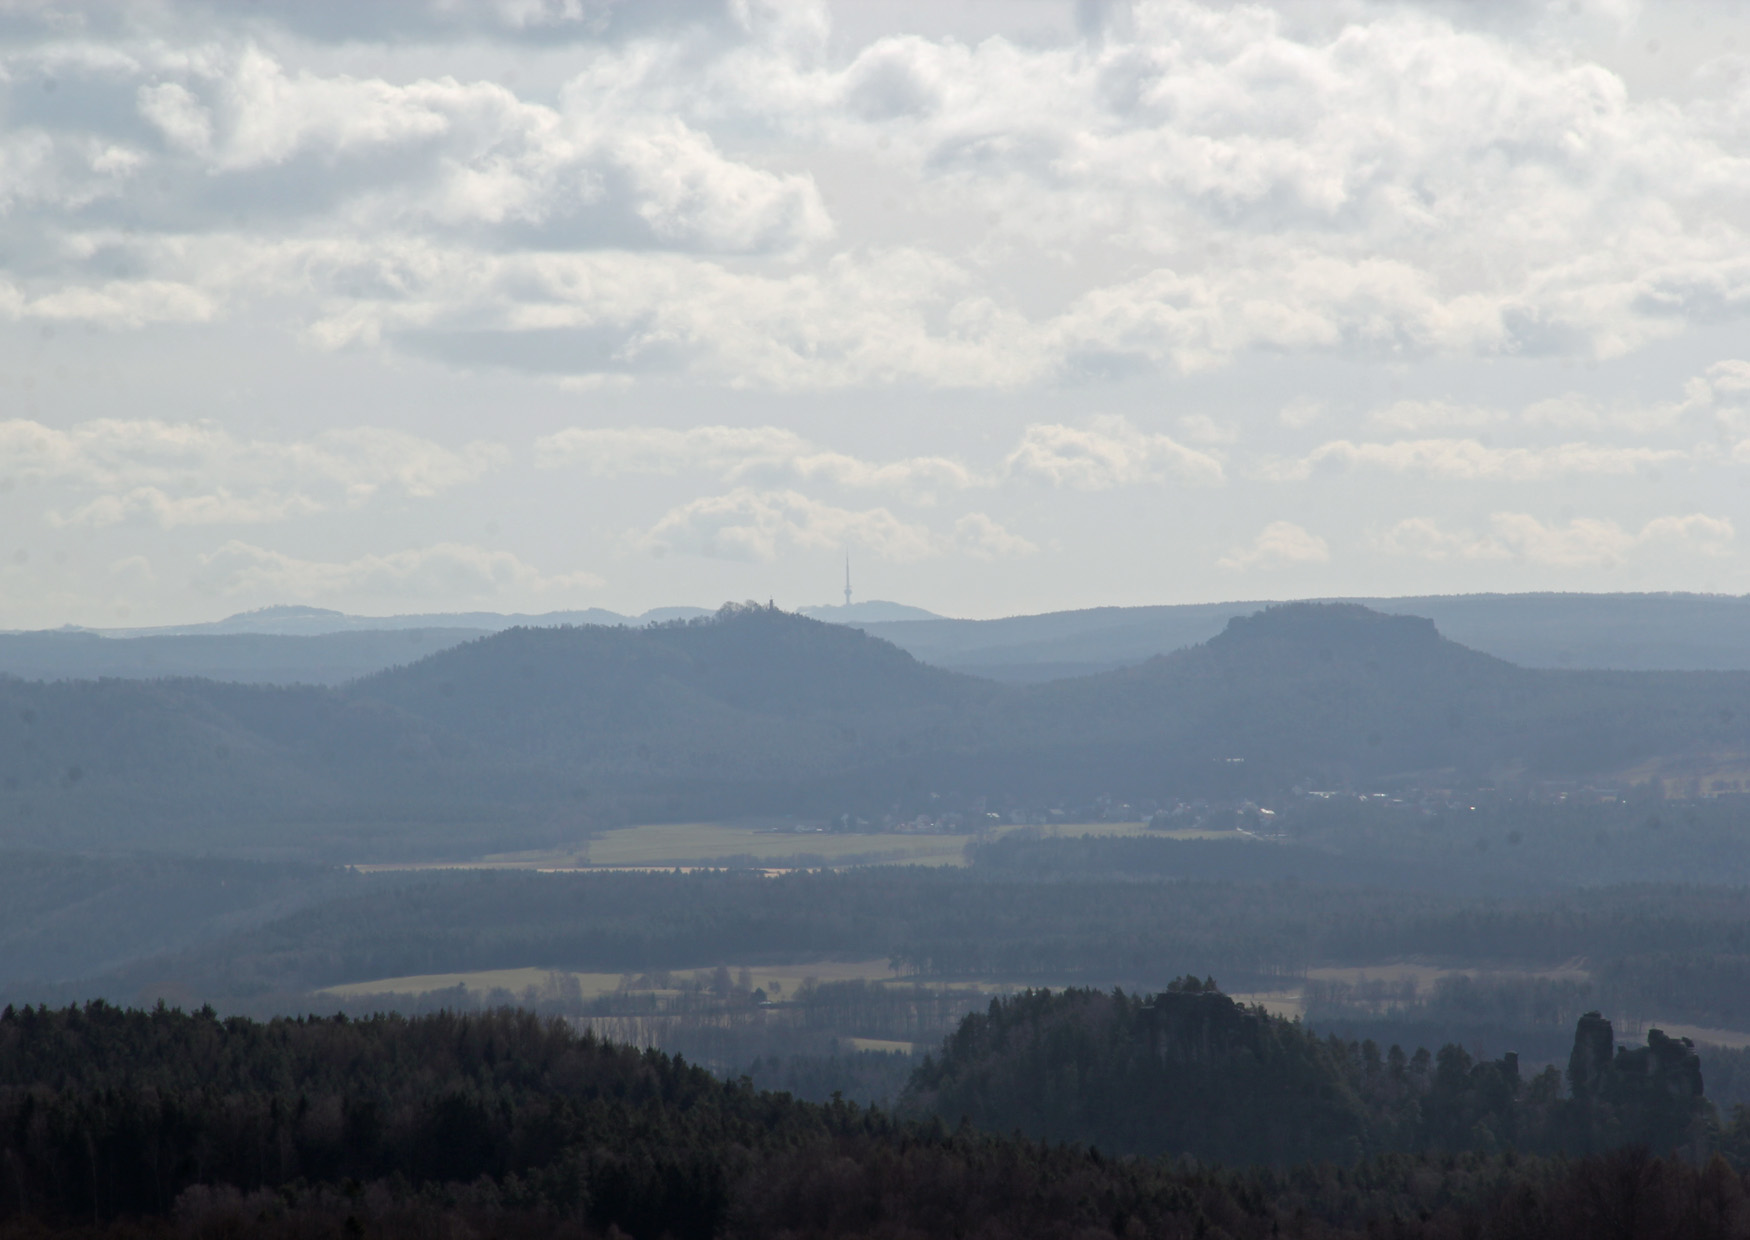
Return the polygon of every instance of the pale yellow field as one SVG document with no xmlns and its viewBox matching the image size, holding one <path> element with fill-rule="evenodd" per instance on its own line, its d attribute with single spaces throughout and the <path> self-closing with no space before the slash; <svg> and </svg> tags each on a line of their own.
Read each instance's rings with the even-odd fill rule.
<svg viewBox="0 0 1750 1240">
<path fill-rule="evenodd" d="M 460 986 L 479 995 L 501 988 L 519 1000 L 531 989 L 539 996 L 552 997 L 562 990 L 567 998 L 588 1000 L 615 993 L 673 995 L 711 986 L 716 969 L 675 970 L 653 975 L 577 972 L 528 967 L 386 978 L 331 987 L 314 993 L 343 999 L 372 995 L 415 997 Z M 771 1000 L 782 1003 L 808 982 L 824 983 L 860 980 L 878 983 L 918 984 L 995 995 L 1022 989 L 1023 984 L 994 981 L 913 981 L 896 973 L 885 958 L 752 966 L 747 969 L 749 987 L 763 990 Z M 1438 977 L 1459 974 L 1487 977 L 1488 971 L 1445 969 L 1417 962 L 1394 962 L 1364 966 L 1333 966 L 1308 969 L 1308 979 L 1350 983 L 1414 981 L 1418 994 L 1427 995 Z M 1732 1048 L 1750 1047 L 1750 1031 L 1706 1028 L 1653 1020 L 1619 1026 L 1618 1036 L 1634 1044 L 1641 1040 L 1644 1028 L 1661 1028 L 1668 1036 Z M 1241 1004 L 1260 1004 L 1274 1015 L 1297 1019 L 1305 1014 L 1304 990 L 1295 988 L 1230 995 Z M 911 1052 L 912 1043 L 879 1039 L 845 1039 L 856 1050 Z M 1577 962 L 1537 972 L 1536 976 L 1581 980 L 1587 975 Z M 731 979 L 738 985 L 743 982 L 741 967 L 730 967 Z"/>
<path fill-rule="evenodd" d="M 885 1039 L 865 1038 L 848 1038 L 842 1040 L 854 1051 L 869 1051 L 891 1053 L 912 1053 L 917 1049 L 912 1042 Z"/>
<path fill-rule="evenodd" d="M 1235 1001 L 1245 1006 L 1262 1005 L 1270 1014 L 1292 1019 L 1303 1016 L 1305 1011 L 1303 994 L 1297 990 L 1265 992 L 1237 993 L 1230 996 Z"/>
<path fill-rule="evenodd" d="M 815 856 L 828 863 L 932 862 L 954 864 L 962 863 L 967 837 L 947 835 L 877 835 L 777 832 L 766 829 L 708 824 L 650 824 L 607 832 L 588 843 L 587 864 L 597 868 L 708 863 L 730 857 L 747 856 L 762 862 L 779 863 L 802 855 Z"/>
<path fill-rule="evenodd" d="M 558 972 L 537 968 L 514 968 L 489 971 L 409 976 L 381 979 L 332 987 L 315 993 L 345 998 L 376 994 L 389 994 L 415 996 L 461 986 L 471 991 L 482 992 L 503 988 L 518 996 L 531 987 L 539 992 L 551 985 L 555 976 L 576 979 L 585 998 L 592 998 L 619 990 L 622 974 Z"/>
<path fill-rule="evenodd" d="M 371 864 L 357 866 L 362 872 L 405 869 L 521 869 L 547 871 L 606 869 L 701 868 L 733 858 L 749 858 L 777 871 L 804 863 L 839 867 L 866 864 L 964 865 L 968 835 L 838 834 L 808 830 L 800 832 L 715 823 L 643 824 L 609 831 L 581 844 L 552 850 L 488 855 L 473 861 L 449 863 Z M 1000 826 L 986 833 L 984 839 L 1027 830 L 1047 838 L 1108 837 L 1148 835 L 1176 839 L 1239 839 L 1237 832 L 1185 830 L 1151 832 L 1143 822 L 1060 824 L 1044 827 Z"/>
<path fill-rule="evenodd" d="M 1431 993 L 1437 980 L 1442 977 L 1464 975 L 1479 979 L 1494 976 L 1534 977 L 1564 981 L 1584 981 L 1590 976 L 1581 962 L 1573 961 L 1558 967 L 1540 970 L 1516 971 L 1506 974 L 1497 971 L 1459 968 L 1448 968 L 1415 962 L 1394 962 L 1362 966 L 1334 966 L 1309 968 L 1306 975 L 1309 981 L 1330 981 L 1355 985 L 1370 981 L 1392 983 L 1413 982 L 1418 996 Z"/>
<path fill-rule="evenodd" d="M 530 988 L 543 995 L 562 984 L 569 993 L 589 999 L 616 992 L 673 994 L 699 986 L 710 986 L 715 969 L 674 970 L 654 978 L 640 974 L 584 973 L 528 967 L 486 971 L 393 977 L 332 987 L 316 993 L 344 998 L 380 994 L 416 996 L 459 986 L 480 994 L 500 987 L 519 997 Z M 860 980 L 884 982 L 899 978 L 885 958 L 856 961 L 824 961 L 790 965 L 765 965 L 748 968 L 750 987 L 764 990 L 775 999 L 791 994 L 807 981 L 826 982 Z M 739 983 L 741 968 L 730 967 L 731 976 Z M 570 979 L 576 979 L 578 991 L 571 991 Z M 667 980 L 666 987 L 653 984 L 658 980 Z"/>
</svg>

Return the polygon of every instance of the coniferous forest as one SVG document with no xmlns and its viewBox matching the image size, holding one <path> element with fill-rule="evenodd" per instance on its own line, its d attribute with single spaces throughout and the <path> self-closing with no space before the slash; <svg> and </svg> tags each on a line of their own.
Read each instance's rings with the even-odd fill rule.
<svg viewBox="0 0 1750 1240">
<path fill-rule="evenodd" d="M 1523 1081 L 1512 1058 L 1480 1063 L 1450 1044 L 1433 1055 L 1321 1038 L 1187 977 L 1163 994 L 1027 991 L 966 1019 L 893 1111 L 806 1101 L 722 1079 L 669 1054 L 614 1045 L 526 1012 L 258 1021 L 168 1010 L 8 1008 L 0 1019 L 0 1224 L 6 1234 L 211 1235 L 1056 1236 L 1537 1236 L 1736 1237 L 1750 1234 L 1750 1123 L 1742 1113 L 1723 1126 L 1704 1099 L 1693 1053 L 1659 1036 L 1642 1049 L 1615 1048 L 1608 1023 L 1591 1014 L 1577 1027 L 1565 1098 L 1554 1069 Z"/>
</svg>

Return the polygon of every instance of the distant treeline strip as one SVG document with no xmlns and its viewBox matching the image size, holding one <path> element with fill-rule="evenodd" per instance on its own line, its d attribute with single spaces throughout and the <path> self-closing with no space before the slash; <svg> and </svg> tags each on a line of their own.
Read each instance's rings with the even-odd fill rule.
<svg viewBox="0 0 1750 1240">
<path fill-rule="evenodd" d="M 306 1006 L 313 989 L 393 977 L 527 967 L 625 973 L 828 959 L 886 958 L 914 976 L 1043 984 L 1114 984 L 1159 988 L 1182 968 L 1220 977 L 1237 991 L 1297 984 L 1310 964 L 1419 958 L 1456 967 L 1536 970 L 1584 957 L 1601 1006 L 1629 1016 L 1750 1029 L 1750 890 L 1663 885 L 1605 888 L 1561 895 L 1478 901 L 1421 893 L 1208 881 L 1144 883 L 1106 876 L 1019 881 L 984 871 L 897 867 L 765 878 L 750 873 L 454 873 L 384 882 L 357 875 L 331 889 L 352 891 L 208 945 L 139 962 L 85 983 L 13 985 L 0 1000 L 64 1002 L 93 993 L 124 1002 L 170 995 L 263 1014 Z"/>
</svg>

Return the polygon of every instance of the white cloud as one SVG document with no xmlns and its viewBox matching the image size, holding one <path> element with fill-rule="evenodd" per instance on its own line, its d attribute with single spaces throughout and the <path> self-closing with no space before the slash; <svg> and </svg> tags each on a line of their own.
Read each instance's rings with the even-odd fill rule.
<svg viewBox="0 0 1750 1240">
<path fill-rule="evenodd" d="M 944 457 L 918 457 L 879 464 L 817 447 L 794 432 L 773 426 L 737 427 L 717 425 L 680 430 L 652 427 L 604 428 L 569 428 L 536 440 L 536 464 L 549 468 L 576 466 L 602 478 L 626 474 L 674 474 L 694 470 L 709 472 L 732 482 L 749 478 L 818 480 L 849 487 L 897 489 L 919 498 L 929 498 L 938 490 L 963 490 L 986 482 L 960 463 Z"/>
<path fill-rule="evenodd" d="M 1036 544 L 1021 536 L 1012 533 L 983 513 L 971 513 L 959 518 L 955 525 L 954 541 L 957 548 L 965 554 L 984 560 L 998 560 L 1023 557 L 1033 554 L 1038 550 Z"/>
<path fill-rule="evenodd" d="M 1206 414 L 1182 415 L 1178 420 L 1179 427 L 1186 438 L 1192 442 L 1210 445 L 1228 445 L 1236 442 L 1239 437 L 1238 429 L 1231 423 L 1220 422 Z"/>
<path fill-rule="evenodd" d="M 7 317 L 88 323 L 112 327 L 138 328 L 151 324 L 198 324 L 216 318 L 220 303 L 212 294 L 193 285 L 171 280 L 116 280 L 64 287 L 29 298 L 6 299 L 8 304 L 0 309 Z"/>
<path fill-rule="evenodd" d="M 160 64 L 157 71 L 181 72 L 187 79 L 140 86 L 138 109 L 187 163 L 183 174 L 243 183 L 266 171 L 302 161 L 346 195 L 348 224 L 556 228 L 574 244 L 652 241 L 664 247 L 736 252 L 787 251 L 831 236 L 832 226 L 809 174 L 769 172 L 723 157 L 712 138 L 676 116 L 638 107 L 635 88 L 644 64 L 601 57 L 564 92 L 559 108 L 527 102 L 497 83 L 436 78 L 401 83 L 289 68 L 254 44 L 245 44 L 232 53 L 210 51 L 194 65 Z M 333 197 L 319 194 L 308 206 L 318 209 Z"/>
<path fill-rule="evenodd" d="M 172 145 L 197 155 L 207 155 L 211 148 L 213 139 L 213 119 L 210 113 L 186 86 L 175 82 L 163 82 L 155 85 L 142 85 L 138 92 L 138 108 L 141 115 L 157 127 Z"/>
<path fill-rule="evenodd" d="M 1449 427 L 1508 432 L 1517 426 L 1538 430 L 1626 431 L 1641 436 L 1717 426 L 1735 429 L 1750 420 L 1744 393 L 1750 392 L 1750 363 L 1725 359 L 1679 385 L 1682 393 L 1674 399 L 1650 401 L 1628 399 L 1609 402 L 1575 390 L 1532 400 L 1516 413 L 1503 406 L 1461 404 L 1438 400 L 1405 400 L 1374 411 L 1368 419 L 1373 425 L 1391 430 L 1414 432 Z"/>
<path fill-rule="evenodd" d="M 24 306 L 116 325 L 201 321 L 281 305 L 318 340 L 393 347 L 411 343 L 391 328 L 448 326 L 508 338 L 555 328 L 595 333 L 557 373 L 591 374 L 601 353 L 728 383 L 784 388 L 900 383 L 1012 387 L 1133 362 L 1214 368 L 1249 350 L 1382 355 L 1616 355 L 1647 340 L 1750 309 L 1744 85 L 1729 75 L 1699 76 L 1683 101 L 1643 99 L 1584 55 L 1464 25 L 1462 10 L 1378 5 L 1327 23 L 1256 7 L 1165 0 L 1087 42 L 966 41 L 899 34 L 833 49 L 824 6 L 634 16 L 613 6 L 514 4 L 515 16 L 463 18 L 451 7 L 415 9 L 376 25 L 446 37 L 438 73 L 346 73 L 322 49 L 322 38 L 369 41 L 371 27 L 291 9 L 207 10 L 197 38 L 168 20 L 65 27 L 51 53 L 69 79 L 99 78 L 127 109 L 75 107 L 73 85 L 0 134 L 0 184 L 17 224 L 53 241 L 14 290 Z M 489 81 L 469 37 L 534 30 L 566 33 L 572 78 L 553 91 Z M 151 185 L 133 248 L 147 269 L 130 281 L 102 280 L 65 240 L 119 229 L 101 207 Z M 816 168 L 853 198 L 891 196 L 905 203 L 904 224 L 851 233 L 827 211 Z M 419 257 L 411 283 L 379 285 L 314 257 L 346 250 Z M 200 239 L 239 209 L 260 221 L 233 227 L 231 280 L 216 276 Z M 34 81 L 51 52 L 22 40 L 0 55 L 11 81 Z"/>
<path fill-rule="evenodd" d="M 601 578 L 589 572 L 546 575 L 509 551 L 495 551 L 463 544 L 447 543 L 336 562 L 303 559 L 233 539 L 211 554 L 201 556 L 193 582 L 197 589 L 219 594 L 298 599 L 370 596 L 388 598 L 488 598 L 517 593 L 574 593 L 603 585 Z"/>
<path fill-rule="evenodd" d="M 1325 539 L 1292 522 L 1278 521 L 1269 524 L 1247 545 L 1235 548 L 1216 562 L 1220 568 L 1231 571 L 1243 571 L 1260 568 L 1266 569 L 1327 563 L 1330 559 L 1329 547 Z"/>
<path fill-rule="evenodd" d="M 884 559 L 905 562 L 927 558 L 939 552 L 938 540 L 926 526 L 901 520 L 885 507 L 855 511 L 823 503 L 793 491 L 768 491 L 740 488 L 725 495 L 699 498 L 669 511 L 651 528 L 642 541 L 647 548 L 659 554 L 672 551 L 730 559 L 773 561 L 784 548 L 832 549 L 854 544 Z"/>
<path fill-rule="evenodd" d="M 1707 376 L 1714 393 L 1737 397 L 1743 394 L 1750 394 L 1750 361 L 1733 359 L 1720 361 L 1709 368 Z"/>
<path fill-rule="evenodd" d="M 1106 415 L 1094 418 L 1079 427 L 1057 424 L 1039 424 L 1027 427 L 1020 444 L 1004 463 L 1009 474 L 1038 478 L 1058 487 L 1092 491 L 1164 480 L 1170 476 L 1190 483 L 1213 484 L 1223 481 L 1224 469 L 1217 457 L 1181 444 L 1167 436 L 1139 431 L 1122 417 Z"/>
<path fill-rule="evenodd" d="M 139 519 L 163 526 L 273 522 L 300 515 L 358 507 L 384 491 L 425 499 L 476 480 L 509 459 L 504 447 L 480 440 L 454 449 L 399 431 L 366 427 L 326 431 L 305 440 L 240 439 L 211 422 L 103 419 L 80 423 L 62 431 L 28 419 L 0 420 L 0 460 L 24 480 L 56 484 L 82 497 L 70 512 L 50 512 L 56 523 L 104 526 Z"/>
<path fill-rule="evenodd" d="M 1546 398 L 1529 403 L 1522 412 L 1523 421 L 1530 427 L 1551 427 L 1563 430 L 1598 430 L 1604 423 L 1603 413 L 1598 401 L 1576 393 L 1568 393 L 1560 396 Z"/>
<path fill-rule="evenodd" d="M 1266 478 L 1303 479 L 1318 473 L 1368 469 L 1457 480 L 1535 481 L 1566 476 L 1619 476 L 1691 461 L 1692 455 L 1688 450 L 1576 442 L 1546 447 L 1491 447 L 1475 439 L 1434 438 L 1385 442 L 1332 441 L 1319 446 L 1300 460 L 1267 463 L 1259 472 Z"/>
<path fill-rule="evenodd" d="M 1500 513 L 1491 518 L 1495 536 L 1517 555 L 1529 561 L 1554 567 L 1612 566 L 1645 549 L 1658 548 L 1663 555 L 1675 551 L 1710 556 L 1726 555 L 1736 535 L 1731 520 L 1698 513 L 1657 518 L 1646 523 L 1638 532 L 1626 530 L 1613 521 L 1579 517 L 1562 526 L 1545 525 L 1526 513 Z"/>
<path fill-rule="evenodd" d="M 827 504 L 791 490 L 760 490 L 744 487 L 723 495 L 698 498 L 667 512 L 640 540 L 642 546 L 658 555 L 674 552 L 737 560 L 774 562 L 785 549 L 834 550 L 854 546 L 890 561 L 906 563 L 958 552 L 985 560 L 1032 554 L 1036 546 L 979 512 L 959 518 L 951 535 L 938 534 L 925 524 L 905 521 L 884 507 L 854 510 Z"/>
<path fill-rule="evenodd" d="M 1505 559 L 1510 557 L 1511 551 L 1499 542 L 1485 537 L 1477 538 L 1470 531 L 1446 532 L 1433 519 L 1416 517 L 1401 520 L 1375 541 L 1380 549 L 1390 555 L 1413 557 L 1432 561 Z"/>
<path fill-rule="evenodd" d="M 580 467 L 597 477 L 609 477 L 625 473 L 670 474 L 693 468 L 721 471 L 740 469 L 748 460 L 791 459 L 813 452 L 812 446 L 795 432 L 772 426 L 751 427 L 703 426 L 682 430 L 654 427 L 598 428 L 568 428 L 536 440 L 536 463 L 545 468 Z"/>
<path fill-rule="evenodd" d="M 965 297 L 968 275 L 959 265 L 911 247 L 841 254 L 814 270 L 773 273 L 736 269 L 692 256 L 624 252 L 471 255 L 421 240 L 388 247 L 286 245 L 267 263 L 234 259 L 229 265 L 250 280 L 319 279 L 350 290 L 308 328 L 311 342 L 326 349 L 389 342 L 461 365 L 495 365 L 560 374 L 676 372 L 728 386 L 807 390 L 921 381 L 934 386 L 1012 388 L 1050 374 L 1056 363 L 1024 323 L 983 296 Z M 260 276 L 270 266 L 284 277 Z"/>
<path fill-rule="evenodd" d="M 826 482 L 846 487 L 890 489 L 927 502 L 938 492 L 996 485 L 1001 476 L 1041 479 L 1059 487 L 1092 491 L 1160 481 L 1172 477 L 1195 483 L 1219 483 L 1224 476 L 1220 459 L 1162 435 L 1140 432 L 1124 418 L 1104 415 L 1076 428 L 1056 423 L 1027 426 L 1018 445 L 1005 458 L 998 473 L 984 474 L 948 457 L 930 456 L 876 463 L 818 447 L 796 433 L 777 427 L 700 426 L 684 430 L 650 427 L 566 429 L 536 440 L 536 461 L 542 467 L 582 467 L 598 477 L 626 474 L 676 474 L 691 470 L 710 472 L 730 481 L 788 479 Z M 1187 420 L 1189 430 L 1206 438 L 1231 440 L 1235 432 L 1202 415 Z"/>
<path fill-rule="evenodd" d="M 1636 531 L 1604 518 L 1574 518 L 1561 525 L 1546 524 L 1528 513 L 1499 512 L 1490 517 L 1491 536 L 1475 536 L 1469 531 L 1445 532 L 1430 518 L 1412 518 L 1399 522 L 1377 542 L 1386 553 L 1439 561 L 1454 559 L 1483 560 L 1515 559 L 1551 568 L 1612 568 L 1646 551 L 1665 557 L 1682 554 L 1716 558 L 1731 553 L 1736 531 L 1730 519 L 1698 513 L 1659 517 L 1646 522 Z"/>
</svg>

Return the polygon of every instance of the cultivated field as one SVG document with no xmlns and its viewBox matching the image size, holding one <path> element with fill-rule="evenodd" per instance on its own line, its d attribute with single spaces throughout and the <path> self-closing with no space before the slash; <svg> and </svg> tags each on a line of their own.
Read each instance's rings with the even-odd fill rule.
<svg viewBox="0 0 1750 1240">
<path fill-rule="evenodd" d="M 967 843 L 976 837 L 964 835 L 904 834 L 836 834 L 814 829 L 703 822 L 642 825 L 607 831 L 579 845 L 536 852 L 492 854 L 467 862 L 359 865 L 361 871 L 424 869 L 510 869 L 552 871 L 746 866 L 771 869 L 836 868 L 874 864 L 965 865 Z M 1144 822 L 1058 824 L 1044 827 L 1004 826 L 992 828 L 978 838 L 990 839 L 1016 832 L 1033 832 L 1049 838 L 1148 835 L 1161 838 L 1239 839 L 1236 831 L 1150 831 Z"/>
<path fill-rule="evenodd" d="M 531 989 L 539 996 L 563 994 L 590 999 L 614 993 L 675 995 L 712 986 L 716 969 L 677 970 L 648 974 L 586 973 L 528 967 L 461 973 L 433 974 L 380 979 L 328 988 L 316 993 L 345 998 L 383 994 L 413 997 L 460 986 L 482 995 L 501 988 L 518 998 Z M 807 982 L 866 981 L 892 981 L 900 978 L 885 958 L 856 961 L 823 961 L 786 965 L 749 966 L 746 970 L 749 989 L 762 989 L 775 1000 L 791 994 Z M 739 985 L 744 969 L 733 966 L 728 973 Z"/>
</svg>

